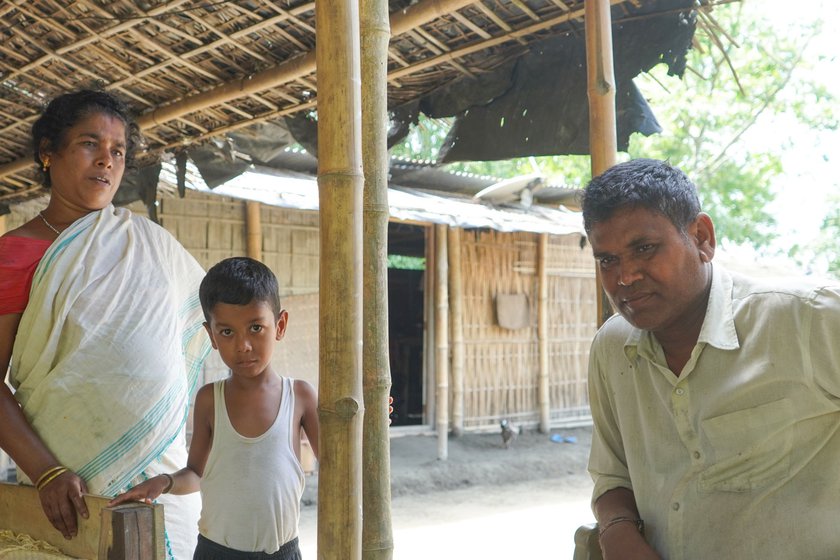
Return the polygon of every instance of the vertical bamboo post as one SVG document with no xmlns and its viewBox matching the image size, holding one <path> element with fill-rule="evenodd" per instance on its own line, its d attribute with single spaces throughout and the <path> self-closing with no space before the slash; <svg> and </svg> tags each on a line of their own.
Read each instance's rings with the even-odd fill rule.
<svg viewBox="0 0 840 560">
<path fill-rule="evenodd" d="M 612 31 L 610 8 L 610 0 L 585 0 L 585 25 L 589 110 L 589 128 L 592 177 L 599 175 L 615 164 L 617 159 L 617 144 L 615 98 L 615 84 L 613 60 Z M 610 314 L 610 305 L 603 292 L 600 274 L 596 267 L 597 313 L 597 324 L 599 327 Z"/>
<path fill-rule="evenodd" d="M 452 436 L 458 436 L 463 433 L 464 425 L 464 348 L 463 325 L 463 285 L 461 269 L 461 236 L 462 230 L 458 228 L 451 228 L 448 233 L 449 271 L 449 289 L 451 316 L 452 363 Z"/>
<path fill-rule="evenodd" d="M 323 560 L 360 560 L 362 519 L 361 479 L 363 413 L 362 376 L 362 186 L 359 19 L 357 3 L 352 0 L 320 0 L 316 4 L 318 107 L 318 180 L 320 205 L 319 382 L 320 455 L 318 501 L 318 559 Z"/>
<path fill-rule="evenodd" d="M 363 436 L 363 499 L 362 560 L 391 560 L 393 553 L 391 514 L 390 447 L 388 401 L 391 385 L 389 355 L 387 246 L 388 238 L 388 178 L 389 166 L 387 136 L 389 124 L 387 108 L 387 52 L 390 36 L 390 26 L 387 0 L 360 0 L 361 42 L 362 148 L 365 177 L 363 220 L 364 241 L 363 302 L 363 386 L 365 409 Z"/>
<path fill-rule="evenodd" d="M 448 457 L 449 393 L 448 381 L 449 373 L 448 363 L 449 359 L 448 334 L 448 272 L 447 235 L 448 225 L 436 224 L 435 229 L 435 303 L 436 307 L 435 318 L 435 362 L 436 396 L 435 408 L 436 426 L 438 441 L 438 459 L 445 461 Z"/>
<path fill-rule="evenodd" d="M 247 242 L 246 246 L 247 256 L 256 260 L 262 261 L 262 238 L 261 215 L 261 203 L 253 201 L 246 201 L 246 230 Z"/>
<path fill-rule="evenodd" d="M 550 399 L 549 366 L 548 300 L 548 281 L 547 268 L 548 246 L 548 234 L 542 232 L 538 239 L 537 271 L 538 281 L 538 332 L 539 366 L 538 400 L 539 406 L 539 429 L 541 433 L 548 433 L 550 429 Z"/>
<path fill-rule="evenodd" d="M 1 235 L 5 234 L 7 230 L 6 221 L 6 215 L 0 215 L 0 235 Z"/>
<path fill-rule="evenodd" d="M 435 291 L 436 275 L 435 226 L 424 227 L 425 261 L 425 271 L 423 279 L 423 381 L 423 422 L 434 429 L 436 418 L 432 415 L 435 408 L 435 394 L 437 389 L 435 383 L 435 357 L 436 353 L 434 343 L 436 339 L 435 330 Z"/>
</svg>

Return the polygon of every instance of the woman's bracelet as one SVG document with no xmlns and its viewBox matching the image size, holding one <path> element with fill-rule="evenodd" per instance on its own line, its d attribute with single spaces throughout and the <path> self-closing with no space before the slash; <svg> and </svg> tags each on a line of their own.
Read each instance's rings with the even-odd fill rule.
<svg viewBox="0 0 840 560">
<path fill-rule="evenodd" d="M 169 493 L 172 488 L 174 484 L 174 479 L 170 474 L 166 473 L 162 473 L 161 476 L 167 477 L 168 481 L 168 482 L 162 492 L 164 494 Z"/>
<path fill-rule="evenodd" d="M 37 490 L 40 491 L 45 487 L 51 482 L 64 473 L 70 470 L 66 467 L 60 465 L 51 468 L 46 471 L 40 476 L 35 485 Z"/>
<path fill-rule="evenodd" d="M 618 516 L 620 517 L 613 518 L 601 527 L 599 527 L 598 535 L 600 539 L 609 528 L 617 524 L 626 522 L 634 524 L 639 532 L 639 533 L 644 534 L 644 521 L 639 518 L 634 518 L 623 516 Z"/>
</svg>

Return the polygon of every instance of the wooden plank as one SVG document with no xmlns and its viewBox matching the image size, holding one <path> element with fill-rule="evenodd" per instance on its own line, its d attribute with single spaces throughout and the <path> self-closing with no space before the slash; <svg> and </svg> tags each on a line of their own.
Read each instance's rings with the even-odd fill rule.
<svg viewBox="0 0 840 560">
<path fill-rule="evenodd" d="M 161 560 L 165 558 L 163 530 L 163 506 L 137 503 L 121 505 L 111 508 L 106 507 L 109 499 L 101 496 L 86 495 L 85 499 L 90 515 L 88 519 L 79 518 L 79 530 L 77 536 L 71 540 L 66 540 L 50 523 L 43 512 L 37 490 L 31 486 L 4 483 L 0 483 L 0 528 L 30 535 L 35 539 L 44 541 L 58 548 L 66 555 L 86 559 L 102 559 L 135 558 L 139 560 Z"/>
</svg>

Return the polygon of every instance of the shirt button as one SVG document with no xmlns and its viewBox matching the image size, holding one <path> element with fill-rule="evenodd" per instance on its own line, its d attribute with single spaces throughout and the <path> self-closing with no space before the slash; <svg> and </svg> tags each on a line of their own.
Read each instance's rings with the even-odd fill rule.
<svg viewBox="0 0 840 560">
<path fill-rule="evenodd" d="M 695 451 L 693 452 L 693 456 L 695 459 L 699 459 L 701 455 L 699 451 Z"/>
<path fill-rule="evenodd" d="M 672 505 L 672 509 L 675 511 L 677 511 L 680 509 L 680 505 L 678 502 L 674 502 Z"/>
<path fill-rule="evenodd" d="M 675 391 L 676 394 L 681 396 L 685 393 L 684 389 L 681 388 L 677 388 Z"/>
</svg>

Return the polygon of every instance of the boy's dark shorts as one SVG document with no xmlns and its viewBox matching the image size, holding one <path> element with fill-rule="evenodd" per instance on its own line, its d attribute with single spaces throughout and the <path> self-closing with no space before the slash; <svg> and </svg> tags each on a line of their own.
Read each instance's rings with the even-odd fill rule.
<svg viewBox="0 0 840 560">
<path fill-rule="evenodd" d="M 194 553 L 193 560 L 302 560 L 297 538 L 285 543 L 277 552 L 270 554 L 263 552 L 251 552 L 234 550 L 226 547 L 199 535 L 198 538 L 198 543 Z"/>
</svg>

